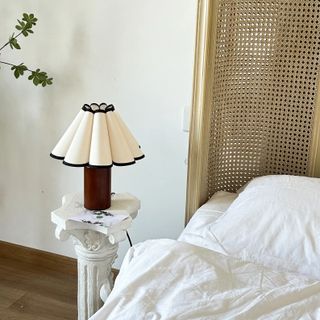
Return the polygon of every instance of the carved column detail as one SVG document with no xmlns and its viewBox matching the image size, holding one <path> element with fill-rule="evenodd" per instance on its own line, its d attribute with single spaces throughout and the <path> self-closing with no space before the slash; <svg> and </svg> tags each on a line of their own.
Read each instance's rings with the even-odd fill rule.
<svg viewBox="0 0 320 320">
<path fill-rule="evenodd" d="M 113 279 L 111 269 L 113 263 L 117 256 L 118 244 L 111 244 L 106 236 L 95 231 L 89 231 L 87 230 L 73 234 L 75 247 L 75 251 L 77 255 L 78 263 L 78 320 L 86 320 L 91 316 L 102 306 L 103 302 L 100 297 L 100 291 L 103 285 L 103 290 L 107 290 L 106 294 L 109 294 L 113 285 Z"/>
</svg>

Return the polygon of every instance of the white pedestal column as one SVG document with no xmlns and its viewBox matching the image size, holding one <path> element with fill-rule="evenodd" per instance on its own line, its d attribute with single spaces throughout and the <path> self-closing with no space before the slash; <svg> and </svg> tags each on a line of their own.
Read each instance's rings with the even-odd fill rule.
<svg viewBox="0 0 320 320">
<path fill-rule="evenodd" d="M 86 320 L 96 312 L 107 298 L 113 285 L 113 279 L 111 271 L 112 265 L 117 256 L 118 243 L 126 238 L 126 230 L 130 227 L 132 220 L 137 216 L 140 205 L 140 201 L 132 195 L 126 193 L 114 195 L 111 201 L 111 206 L 107 211 L 112 215 L 123 214 L 128 216 L 109 226 L 102 226 L 99 224 L 89 224 L 84 221 L 73 221 L 70 217 L 77 216 L 83 212 L 83 197 L 82 193 L 65 195 L 62 200 L 62 207 L 52 212 L 51 219 L 56 225 L 55 235 L 57 239 L 64 241 L 72 236 L 78 260 L 78 320 Z"/>
<path fill-rule="evenodd" d="M 111 244 L 107 236 L 98 232 L 86 230 L 88 231 L 78 231 L 72 234 L 74 238 L 75 249 L 78 261 L 78 320 L 86 320 L 98 310 L 102 306 L 103 302 L 100 297 L 100 291 L 103 290 L 103 295 L 108 295 L 110 292 L 113 285 L 113 278 L 111 270 L 112 265 L 117 256 L 118 244 Z"/>
</svg>

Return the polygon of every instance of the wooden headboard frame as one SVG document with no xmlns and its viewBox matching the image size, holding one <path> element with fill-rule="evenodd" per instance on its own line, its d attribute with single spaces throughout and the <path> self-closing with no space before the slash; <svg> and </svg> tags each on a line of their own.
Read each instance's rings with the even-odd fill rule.
<svg viewBox="0 0 320 320">
<path fill-rule="evenodd" d="M 193 101 L 191 119 L 191 124 L 189 142 L 188 169 L 187 186 L 186 212 L 185 219 L 186 223 L 189 221 L 195 211 L 208 199 L 207 178 L 210 118 L 212 101 L 212 91 L 216 45 L 215 40 L 212 36 L 216 34 L 218 4 L 218 0 L 198 0 L 197 26 L 193 91 Z M 316 102 L 316 109 L 314 121 L 313 137 L 311 151 L 308 175 L 320 177 L 320 85 L 318 86 Z"/>
</svg>

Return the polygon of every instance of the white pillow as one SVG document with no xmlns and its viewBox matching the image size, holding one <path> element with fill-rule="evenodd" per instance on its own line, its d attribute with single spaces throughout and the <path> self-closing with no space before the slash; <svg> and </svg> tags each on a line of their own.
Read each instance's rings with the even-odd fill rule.
<svg viewBox="0 0 320 320">
<path fill-rule="evenodd" d="M 266 176 L 257 178 L 250 182 L 228 209 L 218 220 L 210 225 L 209 230 L 221 247 L 221 252 L 243 259 L 281 270 L 298 272 L 320 280 L 320 179 L 314 178 L 291 176 Z"/>
<path fill-rule="evenodd" d="M 177 240 L 181 241 L 186 242 L 199 246 L 207 248 L 214 249 L 211 245 L 214 240 L 211 239 L 211 235 L 208 231 L 208 226 L 213 222 L 217 220 L 227 209 L 235 199 L 238 194 L 221 191 L 219 191 L 212 196 L 208 201 L 197 210 Z"/>
</svg>

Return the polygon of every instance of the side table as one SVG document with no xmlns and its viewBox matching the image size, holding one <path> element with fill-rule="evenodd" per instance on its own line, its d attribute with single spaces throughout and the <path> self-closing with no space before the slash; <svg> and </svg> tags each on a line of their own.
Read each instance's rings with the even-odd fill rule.
<svg viewBox="0 0 320 320">
<path fill-rule="evenodd" d="M 127 215 L 127 218 L 109 227 L 77 221 L 70 220 L 71 217 L 77 216 L 83 209 L 83 193 L 76 193 L 63 196 L 62 201 L 62 207 L 56 210 L 51 213 L 51 221 L 56 224 L 55 234 L 56 238 L 63 241 L 72 236 L 77 257 L 78 271 L 78 320 L 86 320 L 96 312 L 100 308 L 112 289 L 113 283 L 113 278 L 111 270 L 113 263 L 117 257 L 118 243 L 126 238 L 126 231 L 131 225 L 132 221 L 137 215 L 140 208 L 140 201 L 135 197 L 127 193 L 113 194 L 111 201 L 111 207 L 105 211 L 113 215 L 122 214 Z"/>
</svg>

